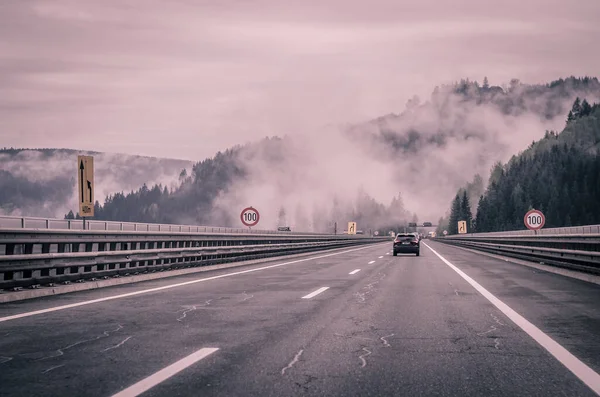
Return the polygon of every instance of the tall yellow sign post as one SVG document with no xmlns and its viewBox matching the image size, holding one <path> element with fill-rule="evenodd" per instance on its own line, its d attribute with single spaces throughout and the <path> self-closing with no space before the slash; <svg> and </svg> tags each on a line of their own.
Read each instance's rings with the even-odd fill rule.
<svg viewBox="0 0 600 397">
<path fill-rule="evenodd" d="M 356 222 L 348 222 L 348 234 L 356 234 L 357 229 L 356 228 Z"/>
<path fill-rule="evenodd" d="M 93 156 L 78 156 L 78 190 L 79 214 L 82 218 L 94 216 L 94 187 Z"/>
</svg>

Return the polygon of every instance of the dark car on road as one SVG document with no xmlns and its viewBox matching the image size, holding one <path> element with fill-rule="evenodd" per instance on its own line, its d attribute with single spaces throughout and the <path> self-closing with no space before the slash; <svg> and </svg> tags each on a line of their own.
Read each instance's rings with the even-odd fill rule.
<svg viewBox="0 0 600 397">
<path fill-rule="evenodd" d="M 413 253 L 417 256 L 421 255 L 420 254 L 420 241 L 417 236 L 411 233 L 407 233 L 403 234 L 398 234 L 395 238 L 393 244 L 393 256 L 397 256 L 398 253 Z"/>
</svg>

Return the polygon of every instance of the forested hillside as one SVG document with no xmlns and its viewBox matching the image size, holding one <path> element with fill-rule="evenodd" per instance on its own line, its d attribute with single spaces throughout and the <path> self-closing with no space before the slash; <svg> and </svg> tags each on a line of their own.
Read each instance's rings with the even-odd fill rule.
<svg viewBox="0 0 600 397">
<path fill-rule="evenodd" d="M 248 164 L 255 165 L 260 161 L 265 169 L 284 169 L 289 153 L 294 147 L 288 138 L 267 138 L 261 141 L 233 148 L 195 164 L 190 175 L 182 173 L 179 186 L 171 191 L 160 185 L 149 187 L 145 186 L 134 192 L 113 194 L 107 197 L 103 206 L 96 202 L 95 219 L 108 220 L 188 224 L 213 224 L 223 226 L 239 226 L 238 214 L 243 205 L 233 201 L 218 200 L 229 194 L 236 195 L 231 189 L 240 187 L 255 171 Z M 333 195 L 327 200 L 321 200 L 310 205 L 280 206 L 268 208 L 259 206 L 265 221 L 260 224 L 264 228 L 272 228 L 276 226 L 275 222 L 281 226 L 291 226 L 297 230 L 311 230 L 319 232 L 333 232 L 336 223 L 339 232 L 343 231 L 349 219 L 356 221 L 361 229 L 365 231 L 395 227 L 413 216 L 405 208 L 401 194 L 393 197 L 390 203 L 386 205 L 378 202 L 362 189 L 358 189 L 350 199 Z M 272 181 L 273 185 L 282 184 L 282 190 L 290 190 L 294 184 L 293 180 L 281 179 Z M 71 212 L 67 217 L 77 216 Z"/>
<path fill-rule="evenodd" d="M 500 86 L 491 84 L 486 79 L 482 83 L 465 79 L 457 83 L 436 87 L 430 97 L 425 100 L 415 97 L 406 104 L 406 109 L 398 114 L 392 114 L 349 128 L 347 134 L 368 155 L 386 164 L 394 164 L 395 169 L 403 171 L 394 179 L 404 186 L 405 200 L 412 210 L 420 214 L 428 214 L 433 207 L 437 214 L 425 216 L 437 218 L 448 203 L 448 195 L 453 193 L 479 173 L 487 182 L 490 170 L 495 163 L 508 161 L 512 155 L 526 149 L 530 142 L 542 138 L 545 130 L 561 130 L 575 97 L 586 98 L 591 102 L 600 100 L 600 83 L 597 78 L 580 78 L 570 77 L 545 84 L 526 84 L 514 79 L 507 85 Z M 482 190 L 471 196 L 474 212 Z"/>
<path fill-rule="evenodd" d="M 490 111 L 496 111 L 506 117 L 502 120 L 514 120 L 526 114 L 530 114 L 541 120 L 562 119 L 567 113 L 571 104 L 576 97 L 600 100 L 600 83 L 596 77 L 586 77 L 580 78 L 571 77 L 544 84 L 525 84 L 516 79 L 511 80 L 510 85 L 490 86 L 487 78 L 481 83 L 465 79 L 453 84 L 436 87 L 428 100 L 422 103 L 420 98 L 415 97 L 407 103 L 405 110 L 399 114 L 392 114 L 349 128 L 349 135 L 358 136 L 368 132 L 374 146 L 385 145 L 394 149 L 393 153 L 400 152 L 405 154 L 414 153 L 427 146 L 443 146 L 451 139 L 458 137 L 465 138 L 485 139 L 491 130 L 499 128 L 498 121 Z"/>
<path fill-rule="evenodd" d="M 585 100 L 577 98 L 568 116 L 566 126 L 562 132 L 547 131 L 544 138 L 531 144 L 529 148 L 517 156 L 513 156 L 507 164 L 497 164 L 492 170 L 486 192 L 479 197 L 474 225 L 477 232 L 512 230 L 524 229 L 523 217 L 528 210 L 534 208 L 542 211 L 546 217 L 545 227 L 560 227 L 600 223 L 600 104 L 591 105 Z M 448 230 L 451 234 L 456 233 L 456 222 L 469 217 L 454 198 L 450 215 Z"/>
</svg>

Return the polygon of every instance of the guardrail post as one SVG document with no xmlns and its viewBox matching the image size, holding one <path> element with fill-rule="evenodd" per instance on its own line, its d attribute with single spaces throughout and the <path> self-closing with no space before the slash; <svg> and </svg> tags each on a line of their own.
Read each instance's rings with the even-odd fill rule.
<svg viewBox="0 0 600 397">
<path fill-rule="evenodd" d="M 48 229 L 49 229 L 49 219 L 46 219 L 45 222 L 45 228 Z"/>
<path fill-rule="evenodd" d="M 123 222 L 120 222 L 120 230 L 123 231 Z"/>
<path fill-rule="evenodd" d="M 134 231 L 137 231 L 137 223 L 134 223 Z"/>
<path fill-rule="evenodd" d="M 23 228 L 24 230 L 25 226 L 25 219 L 23 216 L 21 219 L 21 228 Z"/>
<path fill-rule="evenodd" d="M 106 220 L 104 224 L 105 228 L 105 229 L 103 230 L 108 231 L 108 223 Z"/>
</svg>

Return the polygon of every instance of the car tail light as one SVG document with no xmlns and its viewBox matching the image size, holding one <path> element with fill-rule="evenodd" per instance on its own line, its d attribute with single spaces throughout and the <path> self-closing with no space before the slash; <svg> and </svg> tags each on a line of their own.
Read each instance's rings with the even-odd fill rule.
<svg viewBox="0 0 600 397">
<path fill-rule="evenodd" d="M 418 241 L 416 240 L 411 240 L 411 245 L 417 245 Z"/>
</svg>

